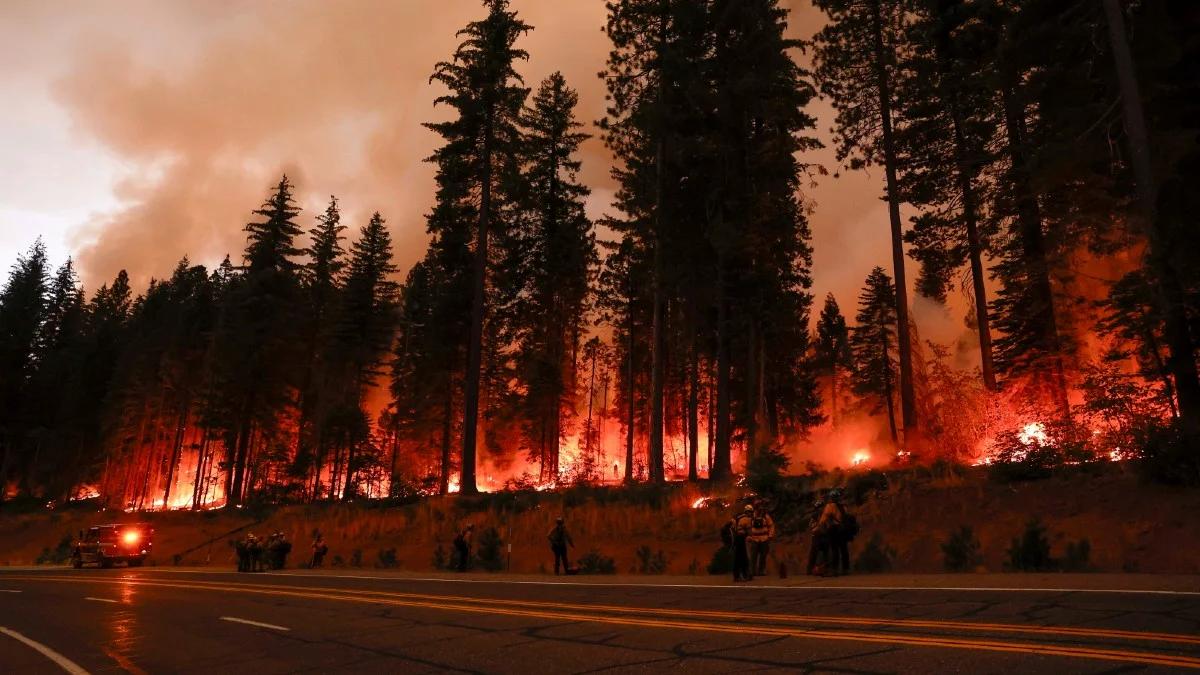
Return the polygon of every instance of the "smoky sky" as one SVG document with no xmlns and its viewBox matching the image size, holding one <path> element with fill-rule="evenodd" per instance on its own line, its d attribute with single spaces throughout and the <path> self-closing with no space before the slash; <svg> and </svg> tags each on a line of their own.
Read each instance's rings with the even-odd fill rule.
<svg viewBox="0 0 1200 675">
<path fill-rule="evenodd" d="M 339 198 L 350 237 L 376 209 L 388 220 L 402 272 L 421 257 L 427 240 L 424 219 L 434 195 L 433 167 L 424 161 L 436 147 L 437 137 L 421 123 L 443 119 L 448 112 L 432 105 L 441 90 L 428 80 L 436 62 L 450 57 L 457 43 L 456 30 L 484 13 L 479 0 L 109 0 L 93 2 L 10 0 L 0 7 L 0 93 L 46 100 L 44 121 L 32 112 L 26 128 L 62 127 L 69 144 L 52 171 L 26 172 L 19 165 L 40 151 L 20 144 L 21 129 L 0 129 L 0 139 L 18 151 L 0 154 L 0 199 L 14 203 L 29 194 L 45 194 L 48 205 L 21 208 L 31 223 L 1 220 L 0 263 L 6 264 L 37 235 L 38 210 L 54 208 L 56 196 L 75 205 L 64 240 L 90 290 L 125 268 L 140 289 L 154 276 L 165 276 L 184 254 L 194 262 L 215 265 L 227 252 L 237 259 L 244 246 L 244 224 L 283 171 L 296 183 L 305 230 L 333 194 Z M 882 170 L 825 177 L 804 190 L 812 208 L 816 310 L 826 292 L 833 291 L 851 318 L 862 281 L 875 264 L 891 269 L 886 210 L 881 202 Z M 531 57 L 517 67 L 530 88 L 558 69 L 580 93 L 578 116 L 592 134 L 606 106 L 600 77 L 607 51 L 604 0 L 513 0 L 512 5 L 534 29 L 518 43 Z M 583 145 L 583 181 L 593 189 L 587 211 L 595 218 L 611 210 L 611 157 L 596 137 Z M 804 39 L 820 28 L 822 17 L 806 0 L 790 0 L 789 34 Z M 917 303 L 917 315 L 934 330 L 952 335 L 961 329 L 961 314 Z M 833 116 L 829 102 L 817 101 L 810 108 L 820 121 L 817 135 L 828 143 Z M 803 158 L 837 169 L 831 149 Z"/>
</svg>

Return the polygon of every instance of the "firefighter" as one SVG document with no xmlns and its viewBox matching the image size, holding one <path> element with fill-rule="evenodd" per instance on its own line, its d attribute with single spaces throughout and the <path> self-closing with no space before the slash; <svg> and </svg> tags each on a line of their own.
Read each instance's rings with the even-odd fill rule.
<svg viewBox="0 0 1200 675">
<path fill-rule="evenodd" d="M 252 533 L 248 534 L 246 543 L 249 561 L 249 572 L 255 572 L 262 571 L 263 546 L 261 541 Z"/>
<path fill-rule="evenodd" d="M 318 532 L 312 544 L 312 557 L 310 563 L 310 568 L 320 568 L 323 564 L 323 559 L 328 551 L 328 547 L 325 542 L 322 535 Z"/>
<path fill-rule="evenodd" d="M 564 518 L 560 516 L 556 520 L 556 524 L 547 535 L 554 558 L 554 574 L 558 576 L 561 562 L 562 573 L 567 575 L 570 571 L 567 555 L 568 546 L 574 547 L 573 541 L 564 524 Z"/>
<path fill-rule="evenodd" d="M 470 559 L 470 553 L 474 527 L 473 523 L 468 523 L 458 534 L 454 540 L 453 544 L 458 557 L 457 571 L 462 572 L 467 571 Z"/>
<path fill-rule="evenodd" d="M 270 536 L 268 548 L 269 569 L 278 570 L 285 568 L 287 557 L 291 550 L 292 546 L 282 531 L 278 531 Z"/>
<path fill-rule="evenodd" d="M 243 537 L 235 540 L 234 545 L 237 561 L 237 572 L 249 572 L 249 553 L 247 540 Z"/>
<path fill-rule="evenodd" d="M 733 554 L 733 578 L 735 582 L 752 580 L 752 575 L 747 547 L 747 539 L 752 526 L 752 517 L 754 509 L 753 505 L 747 504 L 741 513 L 734 516 L 729 525 L 732 534 Z"/>
<path fill-rule="evenodd" d="M 829 563 L 830 554 L 829 539 L 829 533 L 823 523 L 826 506 L 826 500 L 818 498 L 815 502 L 810 529 L 811 539 L 807 568 L 807 575 L 823 575 Z"/>
<path fill-rule="evenodd" d="M 766 576 L 767 561 L 771 542 L 775 535 L 775 525 L 763 502 L 759 501 L 754 505 L 751 521 L 751 528 L 748 537 L 750 548 L 751 570 L 755 576 Z"/>
</svg>

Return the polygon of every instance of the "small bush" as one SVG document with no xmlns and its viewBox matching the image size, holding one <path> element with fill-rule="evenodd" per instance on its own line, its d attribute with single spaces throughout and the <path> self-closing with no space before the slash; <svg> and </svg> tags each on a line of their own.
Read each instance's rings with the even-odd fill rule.
<svg viewBox="0 0 1200 675">
<path fill-rule="evenodd" d="M 943 553 L 945 570 L 951 572 L 967 572 L 973 570 L 982 564 L 981 545 L 970 526 L 964 525 L 957 530 L 951 533 L 949 539 L 941 545 Z"/>
<path fill-rule="evenodd" d="M 585 555 L 577 560 L 578 569 L 580 574 L 616 574 L 616 565 L 613 558 L 602 554 L 597 549 L 593 549 Z"/>
<path fill-rule="evenodd" d="M 358 568 L 362 567 L 363 561 L 363 555 L 361 549 L 354 549 L 351 554 L 351 557 L 349 561 L 349 566 Z"/>
<path fill-rule="evenodd" d="M 656 552 L 652 552 L 649 546 L 642 545 L 635 552 L 637 559 L 637 571 L 641 574 L 664 574 L 667 568 L 668 562 L 668 557 L 661 549 Z"/>
<path fill-rule="evenodd" d="M 1012 571 L 1030 572 L 1051 570 L 1055 566 L 1050 554 L 1050 543 L 1046 533 L 1046 529 L 1036 517 L 1027 522 L 1025 529 L 1021 536 L 1013 539 L 1008 552 L 1007 568 Z"/>
<path fill-rule="evenodd" d="M 889 488 L 889 480 L 886 474 L 877 470 L 870 470 L 862 473 L 856 473 L 849 476 L 844 490 L 848 501 L 861 506 L 871 495 L 886 492 Z"/>
<path fill-rule="evenodd" d="M 475 556 L 479 566 L 483 569 L 492 572 L 501 570 L 504 566 L 504 558 L 502 550 L 503 543 L 498 530 L 494 527 L 488 527 L 479 534 L 477 551 Z"/>
<path fill-rule="evenodd" d="M 720 575 L 731 574 L 733 569 L 733 552 L 732 548 L 723 545 L 714 550 L 706 569 L 709 575 Z"/>
<path fill-rule="evenodd" d="M 781 482 L 781 476 L 790 464 L 790 458 L 783 452 L 775 447 L 763 446 L 757 449 L 747 463 L 745 483 L 755 494 L 766 495 L 775 494 Z"/>
<path fill-rule="evenodd" d="M 1089 540 L 1085 538 L 1075 542 L 1068 542 L 1065 554 L 1061 564 L 1062 570 L 1068 572 L 1085 572 L 1091 570 L 1090 559 L 1090 544 Z"/>
<path fill-rule="evenodd" d="M 448 552 L 439 542 L 433 554 L 432 567 L 436 570 L 445 570 L 449 568 L 450 564 Z"/>
<path fill-rule="evenodd" d="M 1163 484 L 1183 486 L 1200 486 L 1200 453 L 1196 450 L 1200 442 L 1196 439 L 1190 439 L 1175 426 L 1149 425 L 1137 432 L 1137 442 L 1140 447 L 1141 460 L 1139 464 L 1140 473 L 1147 479 Z"/>
<path fill-rule="evenodd" d="M 344 558 L 339 554 L 335 554 L 332 559 L 330 563 L 332 567 L 337 568 L 342 568 L 346 566 L 346 562 Z"/>
<path fill-rule="evenodd" d="M 895 550 L 884 544 L 882 537 L 879 533 L 875 533 L 854 560 L 854 571 L 865 573 L 880 573 L 890 571 L 895 557 Z"/>
<path fill-rule="evenodd" d="M 38 565 L 49 564 L 64 564 L 71 555 L 72 551 L 73 538 L 71 534 L 65 534 L 53 550 L 46 546 L 41 553 L 36 559 L 34 563 Z"/>
<path fill-rule="evenodd" d="M 389 548 L 387 549 L 380 549 L 377 554 L 377 567 L 387 569 L 399 567 L 395 548 Z"/>
</svg>

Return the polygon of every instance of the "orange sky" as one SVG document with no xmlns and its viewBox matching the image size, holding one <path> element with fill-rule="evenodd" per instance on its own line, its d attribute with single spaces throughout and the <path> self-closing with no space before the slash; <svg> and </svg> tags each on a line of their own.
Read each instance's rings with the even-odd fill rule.
<svg viewBox="0 0 1200 675">
<path fill-rule="evenodd" d="M 478 0 L 109 0 L 85 3 L 62 0 L 5 0 L 0 6 L 0 157 L 0 265 L 5 267 L 39 235 L 45 237 L 55 263 L 73 254 L 89 290 L 126 267 L 140 288 L 150 277 L 166 275 L 183 254 L 209 265 L 244 248 L 243 225 L 283 170 L 297 183 L 306 229 L 332 193 L 339 197 L 346 223 L 357 229 L 375 209 L 383 213 L 392 229 L 402 271 L 420 258 L 425 244 L 424 219 L 433 195 L 433 168 L 421 160 L 431 153 L 437 138 L 420 124 L 443 115 L 431 105 L 438 92 L 427 80 L 435 62 L 452 54 L 457 29 L 483 12 Z M 834 291 L 846 313 L 852 316 L 859 286 L 873 265 L 891 267 L 886 212 L 880 200 L 882 172 L 827 177 L 807 194 L 812 203 L 816 312 L 826 291 Z M 589 124 L 603 115 L 603 84 L 597 77 L 606 56 L 603 0 L 513 0 L 512 4 L 535 29 L 520 44 L 532 57 L 519 68 L 530 87 L 557 69 L 580 91 L 579 118 Z M 597 139 L 585 144 L 583 179 L 593 190 L 588 213 L 598 217 L 608 209 L 612 191 L 609 156 Z M 924 336 L 947 340 L 962 329 L 959 309 L 952 314 L 913 298 Z M 791 33 L 808 38 L 822 20 L 807 0 L 792 0 Z M 833 117 L 827 102 L 813 105 L 825 139 Z M 835 168 L 832 151 L 805 158 Z"/>
</svg>

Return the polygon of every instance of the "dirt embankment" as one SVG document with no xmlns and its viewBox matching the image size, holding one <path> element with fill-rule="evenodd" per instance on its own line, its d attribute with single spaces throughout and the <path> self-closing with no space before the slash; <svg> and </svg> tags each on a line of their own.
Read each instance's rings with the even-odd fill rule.
<svg viewBox="0 0 1200 675">
<path fill-rule="evenodd" d="M 576 558 L 594 549 L 614 561 L 616 571 L 703 574 L 719 542 L 719 526 L 728 516 L 728 510 L 690 508 L 698 493 L 686 488 L 658 503 L 630 503 L 618 497 L 599 502 L 542 494 L 531 500 L 471 502 L 453 497 L 390 508 L 352 504 L 290 506 L 252 515 L 247 512 L 120 514 L 74 511 L 0 516 L 0 565 L 31 564 L 54 553 L 64 539 L 85 526 L 107 522 L 144 521 L 155 527 L 155 552 L 147 564 L 233 566 L 231 540 L 250 531 L 260 535 L 282 530 L 297 546 L 290 564 L 305 562 L 314 529 L 322 531 L 330 547 L 327 563 L 368 568 L 393 566 L 416 571 L 433 569 L 439 547 L 447 559 L 456 527 L 470 520 L 480 533 L 494 526 L 503 543 L 499 547 L 501 563 L 515 572 L 542 572 L 553 562 L 545 539 L 555 517 L 564 514 L 577 545 L 571 555 Z M 1200 491 L 1147 485 L 1122 472 L 1099 476 L 1078 475 L 1018 484 L 989 483 L 980 471 L 949 479 L 919 479 L 910 475 L 893 477 L 890 488 L 855 509 L 863 529 L 851 550 L 858 555 L 876 535 L 890 555 L 893 571 L 922 573 L 943 571 L 942 545 L 960 525 L 971 526 L 979 542 L 980 571 L 1003 571 L 1010 544 L 1035 516 L 1045 525 L 1053 557 L 1063 556 L 1068 544 L 1087 539 L 1090 548 L 1087 569 L 1106 572 L 1200 574 Z M 804 532 L 782 532 L 774 552 L 795 575 L 808 551 Z"/>
</svg>

